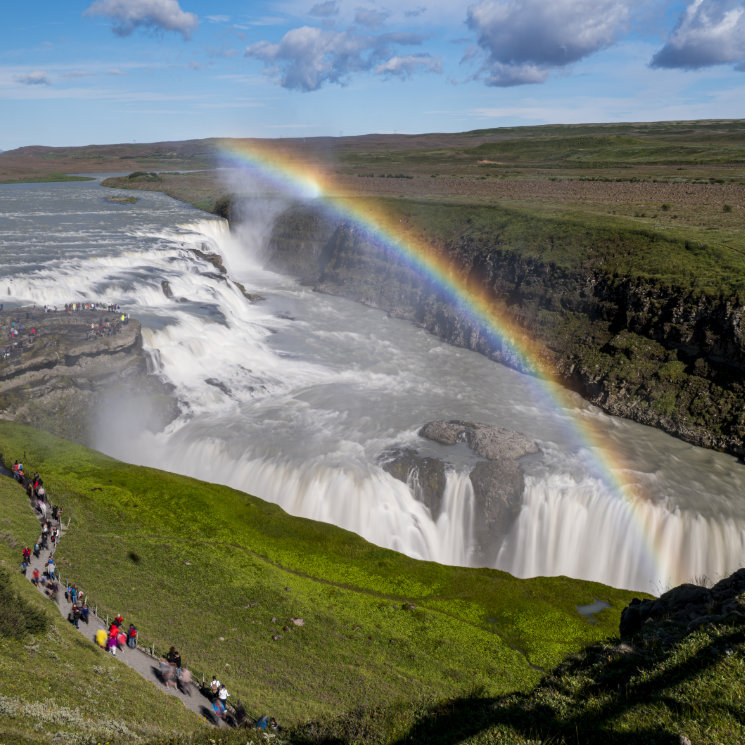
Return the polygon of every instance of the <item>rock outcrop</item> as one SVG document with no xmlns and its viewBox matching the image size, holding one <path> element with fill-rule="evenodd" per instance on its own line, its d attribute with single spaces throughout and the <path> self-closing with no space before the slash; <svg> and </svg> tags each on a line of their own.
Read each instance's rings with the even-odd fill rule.
<svg viewBox="0 0 745 745">
<path fill-rule="evenodd" d="M 23 325 L 18 335 L 7 343 L 8 356 L 0 362 L 0 417 L 35 426 L 86 445 L 93 445 L 94 420 L 106 403 L 108 395 L 115 393 L 119 399 L 134 394 L 139 401 L 147 400 L 147 406 L 140 414 L 144 427 L 160 428 L 177 414 L 177 405 L 168 388 L 156 377 L 148 374 L 147 360 L 143 350 L 140 324 L 134 320 L 118 325 L 119 314 L 98 310 L 45 312 L 36 308 L 0 311 L 0 331 L 6 335 L 12 322 Z M 116 328 L 116 332 L 109 335 L 107 327 L 100 335 L 91 331 L 105 325 Z"/>
<path fill-rule="evenodd" d="M 745 569 L 740 569 L 726 578 L 721 580 L 710 589 L 695 584 L 684 584 L 670 590 L 656 599 L 641 600 L 636 597 L 622 612 L 619 630 L 621 638 L 628 639 L 641 635 L 646 641 L 655 640 L 668 645 L 706 624 L 745 623 Z"/>
<path fill-rule="evenodd" d="M 520 433 L 495 426 L 459 421 L 435 421 L 425 424 L 419 431 L 420 437 L 449 447 L 463 442 L 480 459 L 471 469 L 469 475 L 474 493 L 476 512 L 473 529 L 474 542 L 472 560 L 475 565 L 493 565 L 501 540 L 510 530 L 519 512 L 524 486 L 524 476 L 518 460 L 526 455 L 539 452 L 536 443 Z M 386 452 L 381 458 L 381 464 L 391 475 L 408 484 L 416 498 L 425 503 L 436 521 L 442 512 L 448 464 L 446 456 L 442 459 L 423 455 L 410 448 Z"/>
</svg>

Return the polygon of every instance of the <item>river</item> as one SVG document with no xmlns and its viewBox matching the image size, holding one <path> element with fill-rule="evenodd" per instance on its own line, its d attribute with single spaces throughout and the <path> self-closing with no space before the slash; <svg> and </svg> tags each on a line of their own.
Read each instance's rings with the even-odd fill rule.
<svg viewBox="0 0 745 745">
<path fill-rule="evenodd" d="M 562 406 L 539 395 L 535 380 L 466 350 L 451 347 L 413 325 L 341 298 L 319 294 L 265 267 L 264 246 L 274 211 L 262 208 L 244 229 L 232 235 L 226 223 L 155 192 L 137 192 L 137 204 L 112 204 L 105 199 L 118 193 L 92 182 L 0 185 L 0 299 L 7 305 L 61 305 L 78 299 L 116 303 L 142 322 L 145 346 L 157 373 L 173 385 L 182 414 L 162 432 L 146 432 L 140 426 L 142 402 L 112 398 L 98 417 L 95 447 L 117 458 L 226 484 L 279 504 L 290 513 L 340 525 L 373 542 L 419 558 L 460 565 L 474 564 L 473 527 L 480 516 L 468 475 L 475 457 L 463 447 L 447 448 L 421 440 L 416 431 L 433 418 L 477 421 L 519 431 L 538 442 L 540 453 L 522 459 L 525 487 L 517 520 L 506 535 L 494 535 L 495 566 L 519 576 L 566 575 L 657 594 L 682 580 L 715 580 L 741 566 L 745 553 L 745 469 L 732 457 L 690 446 L 657 430 L 607 415 L 573 395 Z M 413 447 L 450 463 L 442 513 L 434 517 L 409 486 L 393 478 L 379 464 L 380 455 L 393 447 Z M 604 442 L 629 464 L 621 476 L 645 496 L 632 504 L 597 467 L 608 455 L 575 435 L 582 420 L 602 430 Z M 221 254 L 229 280 L 192 249 Z M 232 279 L 265 299 L 250 303 Z M 173 297 L 163 291 L 166 280 Z"/>
</svg>

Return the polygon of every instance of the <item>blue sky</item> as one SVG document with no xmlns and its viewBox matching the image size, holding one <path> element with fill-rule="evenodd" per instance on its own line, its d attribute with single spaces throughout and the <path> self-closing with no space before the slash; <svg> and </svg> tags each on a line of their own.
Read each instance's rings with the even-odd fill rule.
<svg viewBox="0 0 745 745">
<path fill-rule="evenodd" d="M 215 136 L 286 137 L 394 132 L 456 131 L 510 125 L 604 121 L 645 121 L 708 118 L 745 118 L 745 0 L 474 0 L 397 0 L 388 3 L 359 0 L 282 0 L 262 2 L 219 0 L 39 0 L 5 5 L 0 33 L 0 149 L 39 144 L 58 145 L 190 139 Z"/>
</svg>

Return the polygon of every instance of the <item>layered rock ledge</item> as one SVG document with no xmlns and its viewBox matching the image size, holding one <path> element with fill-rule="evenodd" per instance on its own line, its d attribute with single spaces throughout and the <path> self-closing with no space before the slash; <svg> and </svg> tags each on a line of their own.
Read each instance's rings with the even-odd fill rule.
<svg viewBox="0 0 745 745">
<path fill-rule="evenodd" d="M 141 412 L 144 426 L 158 427 L 176 415 L 176 404 L 168 388 L 157 377 L 148 374 L 148 362 L 142 347 L 141 325 L 134 319 L 122 324 L 120 313 L 103 310 L 45 311 L 36 307 L 0 311 L 3 357 L 0 361 L 0 417 L 37 427 L 84 444 L 93 444 L 95 423 L 105 412 L 108 396 L 136 395 L 141 401 L 147 396 L 147 410 Z"/>
</svg>

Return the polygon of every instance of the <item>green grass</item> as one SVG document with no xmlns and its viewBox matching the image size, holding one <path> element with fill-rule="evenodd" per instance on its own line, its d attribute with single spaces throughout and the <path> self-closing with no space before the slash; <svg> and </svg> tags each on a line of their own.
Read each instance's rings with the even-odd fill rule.
<svg viewBox="0 0 745 745">
<path fill-rule="evenodd" d="M 162 651 L 174 643 L 197 672 L 217 673 L 253 713 L 271 712 L 287 724 L 340 714 L 357 706 L 376 707 L 423 697 L 459 697 L 477 687 L 493 696 L 534 687 L 541 675 L 535 666 L 548 669 L 584 645 L 614 633 L 620 611 L 632 596 L 627 592 L 565 578 L 516 579 L 499 571 L 447 567 L 415 560 L 375 546 L 339 528 L 289 516 L 275 506 L 230 489 L 152 470 L 126 465 L 34 430 L 0 421 L 0 452 L 23 455 L 27 468 L 41 471 L 55 501 L 63 504 L 72 526 L 58 550 L 58 566 L 63 576 L 81 585 L 106 613 L 120 612 L 137 625 L 144 637 Z M 575 607 L 601 597 L 612 604 L 592 625 L 576 611 Z M 304 626 L 294 626 L 290 618 L 303 618 Z"/>
<path fill-rule="evenodd" d="M 47 743 L 54 732 L 56 741 L 68 743 L 129 742 L 148 740 L 166 733 L 196 733 L 205 726 L 200 718 L 184 708 L 180 702 L 167 696 L 128 668 L 96 648 L 73 629 L 52 605 L 18 571 L 22 545 L 33 545 L 38 536 L 38 523 L 29 507 L 24 490 L 10 478 L 0 477 L 0 571 L 10 572 L 6 592 L 15 595 L 28 616 L 44 620 L 43 629 L 33 633 L 5 635 L 0 628 L 0 744 Z"/>
<path fill-rule="evenodd" d="M 463 698 L 434 701 L 418 700 L 409 706 L 372 709 L 359 708 L 339 718 L 310 722 L 293 730 L 288 740 L 309 745 L 350 742 L 406 745 L 506 745 L 680 745 L 683 736 L 696 745 L 733 745 L 745 741 L 745 622 L 734 625 L 704 628 L 668 647 L 638 645 L 633 648 L 607 643 L 594 644 L 561 664 L 532 691 L 493 698 L 477 691 Z"/>
<path fill-rule="evenodd" d="M 46 174 L 10 179 L 0 180 L 0 184 L 40 183 L 57 182 L 65 182 L 88 181 L 95 180 L 91 177 L 58 173 L 50 173 Z"/>
<path fill-rule="evenodd" d="M 466 244 L 471 252 L 480 248 L 487 251 L 491 248 L 547 263 L 568 271 L 598 271 L 606 274 L 653 281 L 676 289 L 680 292 L 745 297 L 745 252 L 717 242 L 715 237 L 689 230 L 658 230 L 618 217 L 580 215 L 566 210 L 537 209 L 533 206 L 474 205 L 391 199 L 382 201 L 388 214 L 395 215 L 399 222 L 407 225 L 407 236 L 445 252 Z"/>
</svg>

